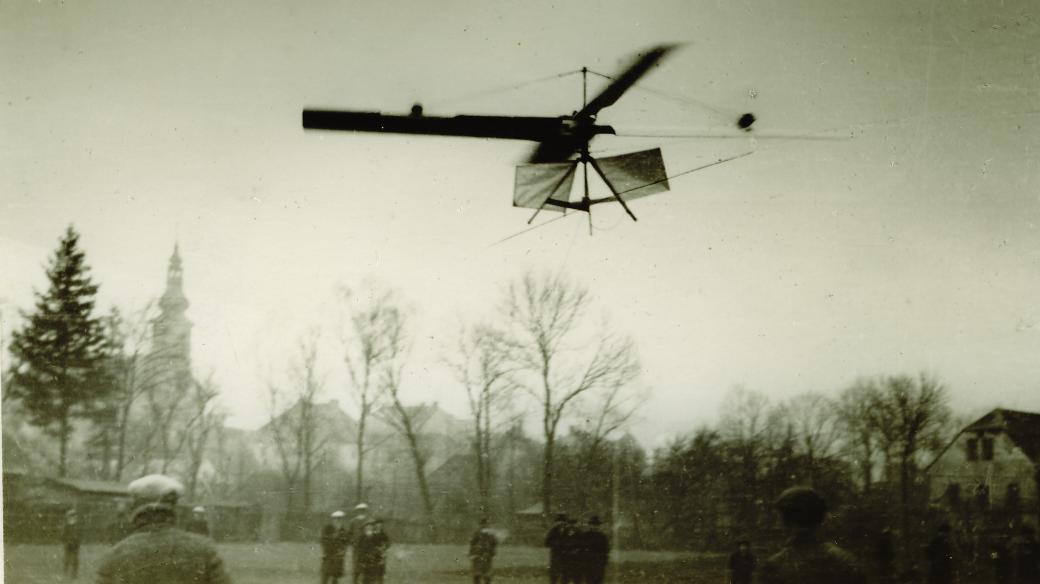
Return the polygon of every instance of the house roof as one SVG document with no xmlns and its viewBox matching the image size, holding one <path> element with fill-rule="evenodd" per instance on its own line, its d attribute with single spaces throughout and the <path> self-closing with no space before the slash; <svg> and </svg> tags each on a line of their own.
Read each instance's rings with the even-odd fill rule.
<svg viewBox="0 0 1040 584">
<path fill-rule="evenodd" d="M 122 483 L 84 479 L 54 479 L 55 483 L 83 492 L 110 495 L 119 495 L 128 496 L 127 486 Z"/>
<path fill-rule="evenodd" d="M 526 508 L 519 510 L 515 512 L 516 515 L 527 516 L 541 516 L 542 514 L 543 506 L 541 502 L 538 502 Z"/>
<path fill-rule="evenodd" d="M 442 409 L 437 402 L 432 402 L 405 406 L 405 410 L 412 419 L 415 431 L 421 435 L 434 436 L 467 436 L 470 429 L 469 422 L 454 416 Z M 373 418 L 371 427 L 373 434 L 392 434 L 397 432 L 388 420 L 394 420 L 398 417 L 392 406 L 386 405 L 376 412 Z"/>
<path fill-rule="evenodd" d="M 1037 462 L 1040 457 L 1040 413 L 1025 412 L 998 408 L 988 413 L 965 428 L 963 432 L 984 431 L 1003 431 L 1032 461 Z"/>
<path fill-rule="evenodd" d="M 356 434 L 356 421 L 341 408 L 338 400 L 329 400 L 331 401 L 314 403 L 312 413 L 315 423 L 325 431 L 334 443 L 352 443 Z M 296 401 L 287 409 L 276 417 L 279 421 L 298 414 L 303 406 L 303 398 Z M 260 432 L 272 432 L 272 422 L 269 422 L 260 428 Z"/>
</svg>

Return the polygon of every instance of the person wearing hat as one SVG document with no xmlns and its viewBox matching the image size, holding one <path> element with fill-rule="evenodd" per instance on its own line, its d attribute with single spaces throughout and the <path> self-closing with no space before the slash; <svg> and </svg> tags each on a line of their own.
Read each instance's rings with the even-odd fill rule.
<svg viewBox="0 0 1040 584">
<path fill-rule="evenodd" d="M 352 553 L 352 580 L 353 584 L 358 584 L 361 580 L 361 567 L 359 561 L 357 546 L 359 542 L 365 533 L 365 528 L 370 519 L 368 515 L 368 505 L 362 501 L 354 507 L 354 517 L 351 519 L 347 530 L 349 543 L 355 547 Z"/>
<path fill-rule="evenodd" d="M 336 584 L 339 578 L 344 575 L 344 558 L 350 542 L 350 537 L 344 525 L 345 512 L 337 510 L 330 515 L 331 522 L 324 526 L 321 534 L 322 558 L 321 570 L 322 574 L 322 584 L 330 583 Z"/>
<path fill-rule="evenodd" d="M 210 537 L 210 532 L 205 508 L 201 506 L 197 506 L 193 508 L 191 517 L 188 522 L 187 531 L 198 534 L 206 537 Z"/>
<path fill-rule="evenodd" d="M 223 563 L 212 540 L 175 528 L 177 500 L 184 491 L 180 481 L 164 475 L 148 475 L 129 483 L 128 491 L 132 499 L 131 515 L 132 533 L 110 549 L 100 562 L 97 584 L 231 584 Z"/>
<path fill-rule="evenodd" d="M 729 562 L 730 580 L 731 584 L 751 584 L 753 580 L 753 574 L 757 565 L 757 560 L 750 547 L 750 542 L 747 540 L 741 540 L 737 542 L 737 549 L 730 555 Z"/>
<path fill-rule="evenodd" d="M 484 516 L 479 523 L 479 527 L 470 540 L 468 555 L 470 559 L 474 584 L 491 584 L 492 563 L 496 550 L 498 541 L 494 534 L 488 527 L 488 520 Z"/>
<path fill-rule="evenodd" d="M 831 543 L 819 540 L 818 532 L 827 515 L 827 504 L 815 489 L 804 487 L 794 487 L 784 491 L 776 501 L 776 507 L 782 523 L 790 538 L 783 548 L 764 562 L 760 573 L 762 584 L 864 584 L 864 574 L 851 554 Z"/>
<path fill-rule="evenodd" d="M 602 529 L 602 522 L 597 515 L 592 515 L 583 529 L 580 529 L 576 537 L 577 559 L 577 575 L 578 581 L 588 584 L 602 584 L 605 580 L 605 573 L 609 558 L 610 545 L 608 536 Z"/>
<path fill-rule="evenodd" d="M 356 563 L 360 569 L 361 584 L 383 584 L 386 569 L 386 553 L 390 543 L 389 539 L 383 528 L 382 522 L 378 519 L 370 519 L 365 525 L 363 534 L 355 544 Z"/>
<path fill-rule="evenodd" d="M 574 531 L 567 515 L 563 513 L 557 513 L 554 518 L 554 522 L 547 532 L 544 544 L 549 550 L 549 578 L 550 584 L 562 583 L 565 579 L 564 570 L 566 562 L 565 556 L 571 539 L 573 539 Z"/>
<path fill-rule="evenodd" d="M 65 576 L 75 580 L 78 576 L 79 560 L 79 554 L 82 541 L 82 530 L 76 510 L 71 509 L 66 512 L 62 528 L 62 539 L 64 546 L 64 572 Z"/>
</svg>

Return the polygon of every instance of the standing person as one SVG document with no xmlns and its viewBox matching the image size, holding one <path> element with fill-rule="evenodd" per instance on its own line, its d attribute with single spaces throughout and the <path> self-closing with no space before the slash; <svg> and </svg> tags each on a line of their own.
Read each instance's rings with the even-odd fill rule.
<svg viewBox="0 0 1040 584">
<path fill-rule="evenodd" d="M 565 584 L 577 584 L 581 582 L 582 552 L 581 531 L 576 519 L 567 517 L 561 540 L 560 563 L 561 581 Z"/>
<path fill-rule="evenodd" d="M 177 500 L 184 490 L 179 481 L 164 475 L 149 475 L 131 482 L 128 491 L 133 500 L 131 511 L 132 533 L 109 550 L 102 560 L 98 571 L 97 584 L 169 584 L 180 583 L 203 584 L 229 584 L 230 580 L 212 540 L 175 528 Z"/>
<path fill-rule="evenodd" d="M 929 566 L 928 579 L 928 584 L 950 584 L 954 583 L 955 568 L 954 564 L 955 548 L 951 534 L 951 526 L 944 522 L 938 528 L 937 533 L 929 543 L 926 549 L 926 554 Z"/>
<path fill-rule="evenodd" d="M 65 576 L 71 579 L 77 579 L 79 566 L 79 554 L 82 541 L 82 528 L 76 510 L 71 509 L 66 512 L 62 528 L 62 538 L 64 549 L 64 572 Z"/>
<path fill-rule="evenodd" d="M 757 559 L 751 550 L 749 541 L 745 540 L 737 541 L 737 548 L 729 557 L 730 584 L 751 584 L 753 579 L 753 574 L 757 566 Z"/>
<path fill-rule="evenodd" d="M 836 545 L 820 541 L 818 532 L 827 515 L 826 501 L 813 489 L 806 487 L 793 487 L 783 492 L 775 503 L 782 523 L 790 538 L 783 548 L 764 562 L 760 573 L 762 584 L 861 584 L 865 582 L 864 576 L 853 556 Z"/>
<path fill-rule="evenodd" d="M 192 509 L 192 514 L 189 520 L 187 530 L 192 533 L 196 533 L 205 537 L 210 537 L 210 531 L 205 508 L 201 506 L 197 506 Z"/>
<path fill-rule="evenodd" d="M 1040 551 L 1034 529 L 1028 525 L 1023 525 L 1020 529 L 1019 534 L 1010 541 L 1011 558 L 1013 566 L 1014 578 L 1013 583 L 1018 584 L 1040 584 Z"/>
<path fill-rule="evenodd" d="M 351 519 L 347 530 L 349 543 L 354 546 L 351 559 L 352 563 L 352 584 L 359 584 L 361 577 L 361 569 L 357 547 L 359 542 L 364 535 L 366 526 L 370 519 L 368 515 L 368 511 L 369 507 L 366 503 L 362 502 L 356 505 L 354 509 L 354 515 Z"/>
<path fill-rule="evenodd" d="M 355 544 L 355 554 L 358 558 L 361 570 L 362 584 L 383 584 L 386 568 L 386 553 L 390 543 L 389 538 L 383 530 L 382 522 L 377 519 L 372 519 L 366 524 L 364 533 Z"/>
<path fill-rule="evenodd" d="M 605 572 L 609 558 L 610 544 L 608 537 L 601 527 L 602 523 L 598 516 L 594 515 L 589 518 L 587 527 L 579 532 L 578 537 L 579 560 L 578 581 L 587 584 L 602 584 L 605 580 Z"/>
<path fill-rule="evenodd" d="M 895 544 L 894 535 L 889 527 L 883 528 L 874 542 L 873 551 L 876 579 L 879 584 L 893 584 L 895 576 Z"/>
<path fill-rule="evenodd" d="M 471 563 L 474 584 L 490 584 L 492 575 L 492 563 L 497 547 L 497 538 L 488 528 L 488 518 L 481 518 L 478 529 L 471 538 L 468 553 Z"/>
<path fill-rule="evenodd" d="M 344 525 L 345 512 L 337 510 L 330 515 L 330 522 L 323 527 L 321 535 L 322 558 L 321 569 L 321 584 L 337 584 L 339 578 L 344 575 L 344 561 L 346 552 L 350 542 L 349 535 Z"/>
<path fill-rule="evenodd" d="M 568 518 L 566 514 L 560 513 L 555 516 L 554 522 L 547 532 L 544 545 L 549 549 L 549 578 L 550 584 L 558 584 L 563 582 L 563 559 L 566 536 L 568 529 Z"/>
<path fill-rule="evenodd" d="M 991 545 L 989 558 L 992 570 L 992 581 L 996 584 L 1004 584 L 1012 581 L 1013 567 L 1012 559 L 1010 549 L 1010 538 L 1005 534 L 999 534 L 994 539 Z"/>
</svg>

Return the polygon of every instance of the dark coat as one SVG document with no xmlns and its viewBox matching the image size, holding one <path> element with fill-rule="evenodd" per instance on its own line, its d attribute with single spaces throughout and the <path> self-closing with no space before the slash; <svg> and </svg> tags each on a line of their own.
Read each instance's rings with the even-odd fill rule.
<svg viewBox="0 0 1040 584">
<path fill-rule="evenodd" d="M 948 584 L 954 581 L 955 565 L 954 567 L 955 548 L 951 538 L 948 533 L 940 533 L 931 540 L 926 549 L 926 553 L 929 565 L 928 580 L 929 584 Z"/>
<path fill-rule="evenodd" d="M 211 540 L 174 527 L 175 516 L 172 510 L 152 510 L 135 517 L 133 533 L 110 549 L 101 562 L 98 572 L 97 584 L 230 584 L 230 580 L 215 546 Z"/>
<path fill-rule="evenodd" d="M 496 551 L 498 541 L 494 535 L 489 531 L 485 529 L 479 529 L 472 537 L 470 541 L 468 554 L 472 564 L 473 570 L 476 574 L 485 575 L 490 572 L 492 561 Z"/>
<path fill-rule="evenodd" d="M 78 549 L 82 542 L 82 527 L 80 522 L 70 523 L 69 521 L 65 521 L 62 530 L 62 541 L 65 547 L 69 549 Z"/>
<path fill-rule="evenodd" d="M 781 551 L 767 559 L 763 564 L 760 572 L 761 582 L 765 584 L 863 584 L 865 580 L 863 572 L 852 555 L 833 544 L 818 541 L 814 536 L 808 534 L 791 539 Z"/>
<path fill-rule="evenodd" d="M 208 523 L 204 517 L 193 517 L 188 521 L 187 529 L 189 532 L 208 537 L 210 536 L 209 526 Z"/>
<path fill-rule="evenodd" d="M 570 527 L 566 522 L 556 522 L 551 526 L 546 535 L 544 546 L 549 548 L 551 564 L 558 562 L 566 546 L 566 541 L 569 535 Z"/>
<path fill-rule="evenodd" d="M 361 514 L 351 519 L 348 523 L 346 528 L 350 545 L 356 545 L 364 535 L 364 531 L 365 525 L 371 520 L 367 515 Z"/>
<path fill-rule="evenodd" d="M 1019 584 L 1035 584 L 1040 582 L 1040 546 L 1033 535 L 1018 535 L 1010 541 L 1010 549 L 1014 573 L 1014 583 Z"/>
<path fill-rule="evenodd" d="M 381 575 L 385 573 L 386 559 L 386 553 L 390 543 L 389 539 L 385 532 L 380 532 L 362 535 L 359 540 L 355 542 L 355 553 L 359 567 L 362 573 L 373 575 Z"/>
<path fill-rule="evenodd" d="M 599 527 L 591 527 L 579 532 L 576 536 L 580 577 L 586 582 L 593 584 L 597 584 L 604 581 L 606 567 L 609 560 L 610 545 L 608 536 Z"/>
<path fill-rule="evenodd" d="M 757 566 L 757 558 L 749 549 L 746 555 L 737 550 L 731 554 L 728 565 L 731 575 L 731 581 L 735 584 L 750 584 L 752 581 L 753 574 Z"/>
<path fill-rule="evenodd" d="M 322 558 L 322 570 L 324 574 L 339 577 L 344 574 L 344 560 L 349 541 L 349 534 L 344 527 L 337 528 L 332 525 L 325 525 L 321 533 Z"/>
</svg>

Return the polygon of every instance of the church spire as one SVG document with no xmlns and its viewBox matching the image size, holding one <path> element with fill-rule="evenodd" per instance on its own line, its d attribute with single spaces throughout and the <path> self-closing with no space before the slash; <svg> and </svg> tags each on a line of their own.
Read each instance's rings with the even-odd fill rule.
<svg viewBox="0 0 1040 584">
<path fill-rule="evenodd" d="M 183 313 L 187 308 L 189 304 L 183 292 L 183 270 L 182 261 L 179 251 L 179 243 L 175 242 L 174 250 L 169 260 L 167 275 L 166 289 L 160 301 L 160 306 L 165 314 L 167 311 Z"/>
<path fill-rule="evenodd" d="M 190 355 L 190 339 L 191 323 L 185 315 L 189 304 L 183 289 L 183 265 L 179 250 L 179 243 L 175 242 L 173 252 L 168 262 L 166 288 L 158 303 L 160 312 L 153 325 L 153 339 L 157 349 L 167 354 L 177 355 L 187 363 Z"/>
</svg>

